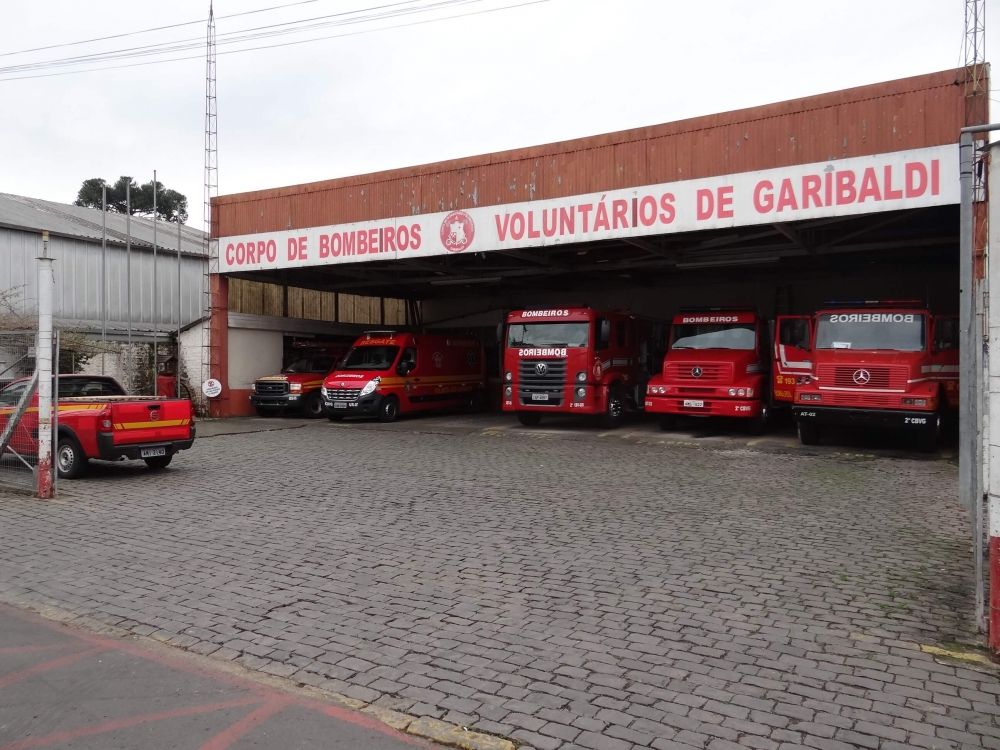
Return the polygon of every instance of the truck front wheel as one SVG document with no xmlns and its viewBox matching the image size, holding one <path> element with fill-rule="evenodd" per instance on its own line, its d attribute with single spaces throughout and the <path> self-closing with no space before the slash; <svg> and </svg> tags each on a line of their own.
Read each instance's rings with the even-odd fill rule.
<svg viewBox="0 0 1000 750">
<path fill-rule="evenodd" d="M 517 412 L 517 418 L 521 425 L 532 427 L 541 423 L 541 414 L 534 412 Z"/>
<path fill-rule="evenodd" d="M 602 421 L 603 425 L 606 429 L 614 429 L 621 425 L 624 419 L 626 406 L 624 392 L 619 386 L 612 386 L 608 393 L 605 411 Z"/>
<path fill-rule="evenodd" d="M 88 463 L 88 459 L 83 452 L 79 442 L 73 437 L 69 435 L 63 435 L 58 440 L 56 456 L 57 469 L 59 478 L 71 479 L 80 477 L 85 473 Z"/>
<path fill-rule="evenodd" d="M 317 391 L 307 395 L 303 403 L 303 412 L 306 417 L 312 419 L 317 419 L 323 417 L 325 412 L 321 394 Z"/>
<path fill-rule="evenodd" d="M 165 456 L 160 456 L 143 459 L 149 469 L 154 470 L 161 470 L 167 467 L 170 463 L 172 459 L 172 455 Z"/>
<path fill-rule="evenodd" d="M 384 398 L 379 409 L 379 421 L 386 423 L 397 421 L 399 414 L 399 403 L 395 396 L 390 395 Z"/>
<path fill-rule="evenodd" d="M 820 426 L 811 422 L 805 422 L 800 419 L 798 422 L 797 427 L 800 443 L 804 445 L 817 445 L 820 441 Z"/>
</svg>

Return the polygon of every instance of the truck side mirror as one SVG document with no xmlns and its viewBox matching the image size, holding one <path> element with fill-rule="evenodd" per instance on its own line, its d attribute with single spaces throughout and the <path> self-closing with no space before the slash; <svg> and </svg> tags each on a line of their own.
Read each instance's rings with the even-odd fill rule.
<svg viewBox="0 0 1000 750">
<path fill-rule="evenodd" d="M 413 370 L 414 364 L 412 361 L 404 360 L 399 362 L 397 366 L 397 374 L 401 376 L 406 376 Z"/>
</svg>

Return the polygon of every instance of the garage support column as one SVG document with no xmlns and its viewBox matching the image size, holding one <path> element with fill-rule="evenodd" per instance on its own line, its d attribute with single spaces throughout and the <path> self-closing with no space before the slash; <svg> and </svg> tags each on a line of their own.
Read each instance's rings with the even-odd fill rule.
<svg viewBox="0 0 1000 750">
<path fill-rule="evenodd" d="M 222 385 L 222 392 L 218 397 L 209 401 L 209 414 L 213 417 L 229 416 L 231 412 L 228 373 L 228 300 L 229 282 L 228 277 L 220 274 L 210 274 L 210 285 L 209 358 L 209 368 L 211 377 L 220 381 Z"/>
<path fill-rule="evenodd" d="M 995 287 L 1000 291 L 1000 263 L 991 263 L 987 253 L 986 260 L 987 318 L 986 322 L 988 333 L 988 381 L 984 390 L 987 401 L 985 412 L 986 421 L 984 438 L 986 453 L 983 469 L 985 486 L 988 499 L 989 599 L 988 627 L 990 648 L 995 652 L 1000 651 L 1000 304 L 989 304 L 989 290 Z M 987 248 L 1000 247 L 1000 200 L 991 200 L 989 207 Z M 988 186 L 1000 185 L 1000 145 L 995 144 L 991 147 Z"/>
</svg>

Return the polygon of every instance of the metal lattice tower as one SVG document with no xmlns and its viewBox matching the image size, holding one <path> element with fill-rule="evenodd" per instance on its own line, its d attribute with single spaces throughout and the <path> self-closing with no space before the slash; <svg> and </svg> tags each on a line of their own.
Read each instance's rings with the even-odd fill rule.
<svg viewBox="0 0 1000 750">
<path fill-rule="evenodd" d="M 211 282 L 211 275 L 218 273 L 217 244 L 210 239 L 212 225 L 211 206 L 212 198 L 218 195 L 217 121 L 216 66 L 216 34 L 213 5 L 210 0 L 206 41 L 205 118 L 204 163 L 204 188 L 203 217 L 206 242 L 205 250 L 208 257 L 208 267 L 204 285 L 204 313 L 206 318 L 210 318 L 212 305 Z M 211 378 L 211 364 L 218 358 L 214 356 L 212 338 L 207 323 L 203 335 L 203 345 L 201 382 Z"/>
<path fill-rule="evenodd" d="M 983 94 L 985 87 L 985 28 L 986 0 L 966 0 L 965 7 L 965 29 L 964 64 L 966 68 L 971 68 L 971 73 L 966 82 L 966 96 L 973 96 Z"/>
</svg>

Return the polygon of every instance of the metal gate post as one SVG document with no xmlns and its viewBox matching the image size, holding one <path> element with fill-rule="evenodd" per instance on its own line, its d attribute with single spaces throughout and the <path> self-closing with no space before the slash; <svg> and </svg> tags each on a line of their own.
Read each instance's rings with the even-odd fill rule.
<svg viewBox="0 0 1000 750">
<path fill-rule="evenodd" d="M 52 422 L 53 406 L 53 361 L 52 321 L 54 280 L 52 261 L 48 254 L 48 231 L 42 231 L 43 254 L 38 259 L 38 335 L 36 345 L 36 365 L 38 380 L 38 433 L 37 496 L 42 499 L 53 498 Z"/>
</svg>

